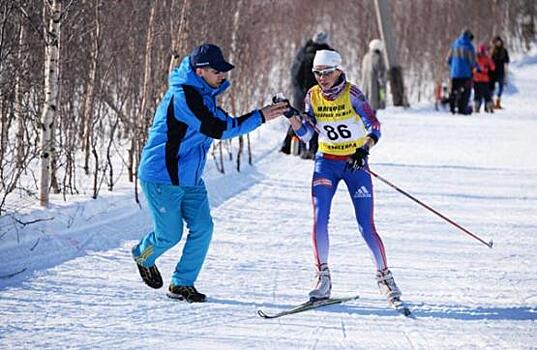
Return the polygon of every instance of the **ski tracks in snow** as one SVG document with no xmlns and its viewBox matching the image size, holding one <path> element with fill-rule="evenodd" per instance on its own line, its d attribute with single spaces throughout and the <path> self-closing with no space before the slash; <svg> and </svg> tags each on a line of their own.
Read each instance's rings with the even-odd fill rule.
<svg viewBox="0 0 537 350">
<path fill-rule="evenodd" d="M 63 233 L 43 228 L 45 235 L 35 247 L 35 239 L 26 242 L 46 258 L 34 270 L 8 279 L 0 290 L 0 348 L 19 349 L 35 348 L 120 349 L 154 348 L 211 349 L 485 349 L 495 348 L 528 349 L 533 345 L 537 311 L 535 264 L 535 230 L 534 209 L 537 205 L 537 162 L 527 142 L 534 139 L 536 127 L 532 103 L 520 118 L 501 110 L 493 115 L 466 117 L 393 109 L 381 113 L 384 137 L 371 153 L 371 164 L 375 171 L 469 229 L 495 241 L 495 248 L 487 249 L 374 179 L 376 226 L 386 248 L 389 265 L 416 319 L 406 318 L 390 308 L 377 291 L 374 266 L 356 224 L 351 201 L 342 182 L 333 201 L 330 223 L 330 260 L 334 297 L 360 294 L 359 300 L 273 320 L 263 320 L 255 315 L 258 308 L 279 310 L 305 301 L 314 278 L 311 242 L 312 211 L 310 191 L 313 162 L 273 152 L 265 156 L 248 172 L 209 176 L 207 181 L 216 226 L 211 247 L 196 287 L 210 297 L 207 304 L 188 304 L 167 299 L 164 290 L 152 290 L 141 282 L 129 250 L 148 227 L 149 214 L 127 209 L 91 216 L 91 211 L 82 213 L 90 219 L 87 226 L 72 227 L 81 250 L 70 240 L 47 240 L 47 235 Z M 185 240 L 157 261 L 167 285 Z M 10 267 L 3 276 L 20 270 L 23 254 L 1 256 L 2 267 Z M 494 142 L 483 142 L 481 134 Z"/>
<path fill-rule="evenodd" d="M 530 343 L 533 319 L 530 308 L 507 306 L 528 293 L 526 289 L 513 293 L 520 286 L 513 282 L 503 286 L 498 284 L 517 269 L 515 265 L 500 274 L 479 268 L 497 252 L 481 249 L 420 211 L 415 210 L 397 196 L 377 185 L 380 216 L 376 219 L 396 276 L 406 299 L 413 307 L 416 319 L 405 318 L 389 307 L 376 290 L 373 264 L 356 226 L 351 204 L 343 183 L 335 196 L 331 223 L 331 256 L 334 296 L 361 294 L 358 300 L 276 320 L 261 320 L 255 313 L 259 307 L 274 309 L 284 308 L 304 301 L 315 277 L 312 266 L 310 178 L 313 162 L 276 154 L 257 166 L 268 176 L 260 176 L 214 209 L 215 232 L 207 260 L 197 284 L 198 288 L 209 295 L 209 304 L 186 304 L 168 299 L 163 290 L 153 291 L 142 284 L 130 255 L 130 248 L 136 241 L 126 241 L 118 249 L 92 252 L 35 274 L 20 286 L 3 290 L 0 308 L 6 321 L 0 329 L 1 345 L 10 348 L 55 348 L 69 346 L 82 349 L 113 348 L 135 349 L 149 346 L 160 348 L 173 344 L 186 349 L 236 349 L 240 348 L 279 349 L 418 349 L 466 347 L 484 348 L 499 344 L 519 349 Z M 182 248 L 183 242 L 160 258 L 158 264 L 167 283 Z M 391 175 L 405 179 L 404 174 L 394 171 Z M 422 226 L 408 223 L 421 218 Z M 514 279 L 524 280 L 523 271 Z M 515 256 L 524 255 L 518 248 Z"/>
</svg>

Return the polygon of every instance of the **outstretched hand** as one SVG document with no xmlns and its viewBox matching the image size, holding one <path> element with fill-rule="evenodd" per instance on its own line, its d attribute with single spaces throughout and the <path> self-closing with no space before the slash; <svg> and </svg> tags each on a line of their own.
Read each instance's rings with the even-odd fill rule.
<svg viewBox="0 0 537 350">
<path fill-rule="evenodd" d="M 300 113 L 295 107 L 291 106 L 291 105 L 288 99 L 284 97 L 283 93 L 278 93 L 272 97 L 272 102 L 275 103 L 284 102 L 288 104 L 289 109 L 288 111 L 284 113 L 284 116 L 289 119 L 296 115 L 300 115 Z"/>
<path fill-rule="evenodd" d="M 274 104 L 268 105 L 261 108 L 261 112 L 265 118 L 265 122 L 276 118 L 286 113 L 290 109 L 288 103 L 284 102 L 280 102 Z"/>
</svg>

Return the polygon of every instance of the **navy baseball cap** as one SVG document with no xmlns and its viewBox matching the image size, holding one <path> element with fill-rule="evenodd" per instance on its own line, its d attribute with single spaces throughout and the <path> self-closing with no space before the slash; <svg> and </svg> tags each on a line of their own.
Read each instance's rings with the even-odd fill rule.
<svg viewBox="0 0 537 350">
<path fill-rule="evenodd" d="M 211 44 L 204 44 L 197 47 L 193 50 L 189 56 L 192 67 L 196 68 L 209 67 L 221 72 L 225 72 L 229 71 L 235 67 L 231 64 L 225 61 L 221 50 L 218 46 Z"/>
</svg>

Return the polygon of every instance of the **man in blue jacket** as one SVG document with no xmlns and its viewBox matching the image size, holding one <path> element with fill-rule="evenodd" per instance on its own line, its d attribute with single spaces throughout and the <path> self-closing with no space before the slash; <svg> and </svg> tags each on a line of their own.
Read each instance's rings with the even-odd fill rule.
<svg viewBox="0 0 537 350">
<path fill-rule="evenodd" d="M 155 264 L 157 258 L 180 241 L 185 221 L 189 231 L 182 255 L 172 276 L 168 291 L 169 297 L 190 302 L 205 302 L 206 296 L 195 289 L 194 285 L 207 253 L 213 230 L 213 224 L 205 185 L 202 176 L 208 151 L 214 139 L 225 139 L 248 133 L 270 120 L 274 119 L 289 110 L 287 103 L 283 102 L 257 109 L 237 118 L 232 117 L 217 105 L 216 98 L 230 86 L 224 74 L 235 67 L 226 61 L 219 47 L 211 44 L 203 44 L 193 50 L 169 76 L 169 88 L 157 108 L 147 142 L 143 150 L 138 175 L 153 221 L 153 229 L 131 250 L 142 279 L 148 286 L 157 289 L 163 286 L 162 278 Z"/>
<path fill-rule="evenodd" d="M 470 30 L 465 29 L 457 39 L 453 43 L 448 54 L 447 62 L 450 66 L 451 87 L 450 98 L 450 109 L 451 113 L 468 114 L 472 112 L 468 105 L 472 86 L 472 70 L 477 67 L 475 56 L 475 50 L 472 41 L 474 36 Z"/>
</svg>

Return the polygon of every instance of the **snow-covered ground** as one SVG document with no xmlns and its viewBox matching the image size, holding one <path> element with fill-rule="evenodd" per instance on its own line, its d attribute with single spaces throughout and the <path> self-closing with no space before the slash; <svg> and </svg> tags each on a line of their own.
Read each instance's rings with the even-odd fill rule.
<svg viewBox="0 0 537 350">
<path fill-rule="evenodd" d="M 44 220 L 24 227 L 5 218 L 0 221 L 0 348 L 4 349 L 116 349 L 391 349 L 536 349 L 537 289 L 537 154 L 537 54 L 511 64 L 511 81 L 504 99 L 505 109 L 491 115 L 453 116 L 446 112 L 435 112 L 431 106 L 419 106 L 406 110 L 390 108 L 380 113 L 384 136 L 370 157 L 371 169 L 488 241 L 495 241 L 492 250 L 375 179 L 376 224 L 387 250 L 389 264 L 407 300 L 412 306 L 415 318 L 406 318 L 394 312 L 377 292 L 374 267 L 356 225 L 350 200 L 343 182 L 335 196 L 330 225 L 333 296 L 361 295 L 356 301 L 269 321 L 257 317 L 256 310 L 276 311 L 304 301 L 314 280 L 310 234 L 312 217 L 310 183 L 313 162 L 276 152 L 286 129 L 285 120 L 274 122 L 253 133 L 255 164 L 238 174 L 228 162 L 226 175 L 217 174 L 212 163 L 208 165 L 207 178 L 216 230 L 209 254 L 196 287 L 210 296 L 207 304 L 188 304 L 167 299 L 164 290 L 152 290 L 141 283 L 129 249 L 150 227 L 149 214 L 133 202 L 131 185 L 125 183 L 97 200 L 58 201 L 50 210 L 30 210 L 19 217 L 20 221 Z M 161 256 L 158 265 L 165 279 L 169 279 L 183 244 Z"/>
</svg>

